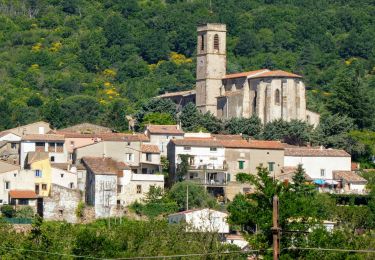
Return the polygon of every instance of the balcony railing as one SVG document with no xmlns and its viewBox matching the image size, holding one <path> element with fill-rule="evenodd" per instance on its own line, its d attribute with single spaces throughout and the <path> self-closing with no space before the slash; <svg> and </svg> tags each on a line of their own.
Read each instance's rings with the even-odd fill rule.
<svg viewBox="0 0 375 260">
<path fill-rule="evenodd" d="M 197 183 L 200 184 L 208 186 L 225 186 L 227 185 L 227 181 L 225 180 L 212 179 L 210 180 L 207 179 L 207 180 L 196 178 L 195 179 L 191 179 L 188 181 L 192 181 Z"/>
<path fill-rule="evenodd" d="M 368 191 L 364 190 L 359 190 L 355 189 L 349 190 L 336 189 L 324 188 L 319 188 L 318 191 L 323 193 L 340 194 L 355 194 L 364 195 L 368 194 Z"/>
<path fill-rule="evenodd" d="M 216 164 L 218 165 L 210 164 L 201 164 L 199 165 L 189 165 L 189 170 L 202 170 L 213 171 L 215 170 L 220 171 L 224 171 L 228 170 L 228 165 L 226 164 L 222 165 Z"/>
</svg>

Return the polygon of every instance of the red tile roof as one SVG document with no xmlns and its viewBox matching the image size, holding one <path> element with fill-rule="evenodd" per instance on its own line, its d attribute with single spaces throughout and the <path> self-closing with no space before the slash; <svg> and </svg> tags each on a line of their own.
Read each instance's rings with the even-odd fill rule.
<svg viewBox="0 0 375 260">
<path fill-rule="evenodd" d="M 54 132 L 57 134 L 62 135 L 66 138 L 88 138 L 90 139 L 95 138 L 100 139 L 106 141 L 122 141 L 129 142 L 144 141 L 148 143 L 149 139 L 146 135 L 142 134 L 136 134 L 116 133 L 109 133 L 85 134 L 72 132 L 56 131 Z"/>
<path fill-rule="evenodd" d="M 225 75 L 223 79 L 229 79 L 243 77 L 247 77 L 251 76 L 249 77 L 262 73 L 270 71 L 267 69 L 259 69 L 261 70 L 257 70 L 245 72 L 231 74 Z"/>
<path fill-rule="evenodd" d="M 279 77 L 298 78 L 302 78 L 302 76 L 288 72 L 280 70 L 271 71 L 267 69 L 261 69 L 263 70 L 258 70 L 245 72 L 226 75 L 225 75 L 223 79 L 228 79 L 244 77 L 252 78 L 256 78 L 275 77 Z"/>
<path fill-rule="evenodd" d="M 160 153 L 160 151 L 157 145 L 146 144 L 142 144 L 141 148 L 141 152 L 146 153 Z"/>
<path fill-rule="evenodd" d="M 248 141 L 243 139 L 240 139 L 238 135 L 227 135 L 227 139 L 225 135 L 214 135 L 213 137 L 207 138 L 192 138 L 192 137 L 181 139 L 175 139 L 171 141 L 176 145 L 183 146 L 213 147 L 237 148 L 252 149 L 263 149 L 282 150 L 284 149 L 283 144 L 279 141 L 252 140 Z"/>
<path fill-rule="evenodd" d="M 367 183 L 366 179 L 365 179 L 356 173 L 352 171 L 332 171 L 334 180 L 338 180 L 342 179 L 345 180 L 346 182 L 353 183 Z"/>
<path fill-rule="evenodd" d="M 9 191 L 9 196 L 14 199 L 33 199 L 37 198 L 35 191 L 31 190 L 13 190 Z"/>
<path fill-rule="evenodd" d="M 131 169 L 126 164 L 122 162 L 118 162 L 110 158 L 94 157 L 84 157 L 82 158 L 84 165 L 86 165 L 94 174 L 105 175 L 117 175 L 121 173 L 122 173 L 122 171 L 126 169 Z"/>
<path fill-rule="evenodd" d="M 171 140 L 175 145 L 182 146 L 187 146 L 206 147 L 223 147 L 223 145 L 219 140 L 212 138 L 198 138 L 188 137 L 190 138 L 176 139 Z"/>
<path fill-rule="evenodd" d="M 162 134 L 179 135 L 183 135 L 184 133 L 184 131 L 177 125 L 149 125 L 148 127 L 147 125 L 147 130 L 152 134 Z"/>
<path fill-rule="evenodd" d="M 54 134 L 28 134 L 30 135 L 25 135 L 22 139 L 22 140 L 27 141 L 49 141 L 64 142 L 65 138 L 64 135 Z"/>
<path fill-rule="evenodd" d="M 350 157 L 350 154 L 343 150 L 335 149 L 329 149 L 313 147 L 286 147 L 285 150 L 285 156 L 292 156 L 313 157 Z"/>
</svg>

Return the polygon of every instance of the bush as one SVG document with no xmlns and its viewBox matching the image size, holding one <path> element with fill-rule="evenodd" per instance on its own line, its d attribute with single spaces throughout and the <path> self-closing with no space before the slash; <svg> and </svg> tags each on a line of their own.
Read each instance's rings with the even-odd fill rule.
<svg viewBox="0 0 375 260">
<path fill-rule="evenodd" d="M 33 218 L 34 216 L 34 211 L 32 207 L 29 206 L 25 206 L 23 207 L 16 212 L 15 214 L 17 218 Z"/>
<path fill-rule="evenodd" d="M 16 212 L 14 208 L 12 207 L 14 206 L 8 205 L 3 205 L 1 208 L 1 212 L 4 217 L 10 218 L 14 217 Z"/>
</svg>

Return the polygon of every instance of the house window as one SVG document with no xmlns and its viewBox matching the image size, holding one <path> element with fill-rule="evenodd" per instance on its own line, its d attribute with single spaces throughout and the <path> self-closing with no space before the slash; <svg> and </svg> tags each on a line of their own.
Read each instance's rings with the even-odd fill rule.
<svg viewBox="0 0 375 260">
<path fill-rule="evenodd" d="M 42 184 L 42 190 L 45 190 L 43 191 L 47 190 L 47 184 Z"/>
<path fill-rule="evenodd" d="M 137 174 L 138 173 L 138 169 L 132 169 L 132 173 Z"/>
<path fill-rule="evenodd" d="M 61 178 L 65 177 L 64 176 L 63 172 L 61 175 L 60 173 Z"/>
<path fill-rule="evenodd" d="M 210 150 L 212 152 L 216 152 L 217 150 L 217 148 L 215 147 L 211 147 Z"/>
<path fill-rule="evenodd" d="M 325 169 L 321 169 L 320 171 L 320 175 L 321 177 L 325 177 Z"/>
<path fill-rule="evenodd" d="M 134 157 L 133 153 L 127 153 L 126 156 L 126 161 L 129 162 L 133 162 L 134 161 Z"/>
<path fill-rule="evenodd" d="M 117 185 L 117 193 L 122 193 L 122 187 L 124 186 L 120 185 Z"/>
<path fill-rule="evenodd" d="M 142 192 L 142 186 L 141 185 L 137 185 L 136 188 L 136 190 L 137 194 L 141 194 Z"/>
<path fill-rule="evenodd" d="M 40 170 L 35 170 L 35 177 L 42 177 L 42 171 Z"/>
<path fill-rule="evenodd" d="M 72 182 L 71 181 L 69 185 L 70 189 L 73 189 L 74 187 L 74 183 Z"/>
<path fill-rule="evenodd" d="M 38 196 L 40 189 L 39 188 L 39 184 L 36 184 L 35 187 L 35 192 Z"/>
<path fill-rule="evenodd" d="M 244 163 L 246 162 L 242 161 L 238 161 L 238 168 L 240 169 L 244 169 Z"/>
<path fill-rule="evenodd" d="M 45 143 L 41 142 L 37 142 L 36 145 L 36 152 L 44 152 L 45 150 Z"/>
<path fill-rule="evenodd" d="M 63 143 L 57 143 L 56 152 L 60 153 L 64 152 L 64 147 L 63 149 L 64 145 Z"/>
<path fill-rule="evenodd" d="M 19 205 L 29 205 L 29 199 L 19 199 L 18 202 Z"/>
<path fill-rule="evenodd" d="M 7 181 L 5 183 L 5 189 L 8 190 L 10 189 L 10 183 L 11 182 Z"/>
<path fill-rule="evenodd" d="M 55 157 L 53 156 L 51 156 L 50 161 L 53 162 L 55 161 Z"/>
<path fill-rule="evenodd" d="M 201 49 L 203 52 L 204 48 L 204 35 L 202 35 L 200 36 L 201 40 Z"/>
<path fill-rule="evenodd" d="M 3 204 L 3 200 L 1 198 L 0 200 L 0 204 Z"/>
<path fill-rule="evenodd" d="M 17 144 L 15 143 L 11 143 L 11 149 L 16 149 L 17 148 Z"/>
<path fill-rule="evenodd" d="M 276 89 L 275 94 L 275 103 L 276 105 L 280 105 L 280 90 L 278 89 Z"/>
<path fill-rule="evenodd" d="M 219 50 L 219 38 L 218 34 L 215 34 L 214 37 L 214 50 Z"/>
<path fill-rule="evenodd" d="M 142 168 L 142 174 L 147 174 L 147 168 Z"/>
<path fill-rule="evenodd" d="M 269 172 L 273 172 L 274 170 L 274 164 L 276 163 L 272 162 L 268 162 L 268 168 Z"/>
<path fill-rule="evenodd" d="M 190 151 L 191 149 L 191 147 L 185 146 L 184 149 L 184 151 Z"/>
<path fill-rule="evenodd" d="M 151 162 L 152 160 L 152 154 L 150 153 L 146 153 L 146 161 L 147 161 Z"/>
<path fill-rule="evenodd" d="M 56 143 L 48 143 L 48 151 L 51 152 L 55 152 L 56 150 L 55 145 L 56 147 Z"/>
</svg>

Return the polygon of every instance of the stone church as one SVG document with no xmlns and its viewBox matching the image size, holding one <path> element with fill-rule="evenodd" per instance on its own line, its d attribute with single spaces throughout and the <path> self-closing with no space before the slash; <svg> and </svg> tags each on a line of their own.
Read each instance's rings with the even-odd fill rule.
<svg viewBox="0 0 375 260">
<path fill-rule="evenodd" d="M 222 24 L 206 24 L 197 27 L 197 56 L 196 89 L 189 91 L 184 91 L 173 93 L 167 93 L 158 97 L 171 99 L 181 108 L 189 102 L 194 102 L 200 111 L 204 113 L 208 111 L 219 118 L 226 119 L 234 117 L 243 117 L 247 118 L 253 115 L 257 115 L 261 120 L 263 124 L 280 118 L 286 121 L 294 119 L 302 120 L 314 125 L 317 125 L 319 121 L 319 114 L 306 110 L 305 86 L 302 80 L 302 76 L 281 70 L 272 70 L 264 69 L 232 74 L 226 74 L 226 25 Z"/>
</svg>

